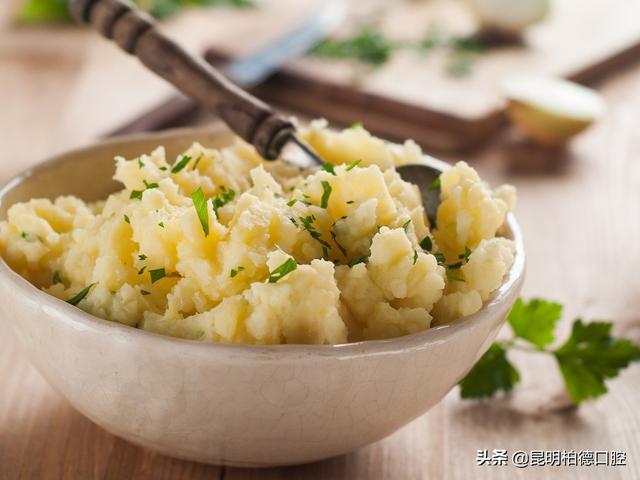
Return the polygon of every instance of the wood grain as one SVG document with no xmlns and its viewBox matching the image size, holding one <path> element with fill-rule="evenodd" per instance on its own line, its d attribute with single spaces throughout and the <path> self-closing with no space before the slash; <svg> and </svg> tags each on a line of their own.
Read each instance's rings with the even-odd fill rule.
<svg viewBox="0 0 640 480">
<path fill-rule="evenodd" d="M 640 366 L 634 366 L 610 383 L 610 394 L 575 411 L 555 413 L 562 383 L 547 359 L 525 354 L 513 356 L 523 373 L 523 383 L 511 398 L 486 402 L 461 401 L 456 389 L 431 411 L 384 440 L 351 454 L 311 465 L 267 470 L 225 469 L 172 459 L 142 450 L 112 436 L 72 409 L 31 367 L 20 348 L 6 332 L 0 332 L 0 480 L 29 479 L 305 479 L 603 479 L 640 479 Z M 541 151 L 521 143 L 511 131 L 483 150 L 464 157 L 493 183 L 509 181 L 520 190 L 517 214 L 523 228 L 529 263 L 524 295 L 555 298 L 565 304 L 565 317 L 559 329 L 566 335 L 573 317 L 613 319 L 616 331 L 640 340 L 640 188 L 640 68 L 635 67 L 602 86 L 610 107 L 606 118 L 580 138 L 565 152 Z M 43 29 L 0 28 L 0 129 L 1 133 L 0 182 L 54 152 L 85 143 L 162 98 L 169 90 L 134 62 L 88 32 L 62 29 L 55 36 Z M 538 468 L 476 467 L 475 456 L 478 448 L 623 450 L 628 454 L 627 467 Z M 167 27 L 199 49 L 197 34 L 184 16 Z"/>
</svg>

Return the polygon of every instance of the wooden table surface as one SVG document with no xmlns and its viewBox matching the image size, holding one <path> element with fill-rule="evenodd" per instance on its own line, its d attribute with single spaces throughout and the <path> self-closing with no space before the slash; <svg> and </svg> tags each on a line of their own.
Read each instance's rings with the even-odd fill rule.
<svg viewBox="0 0 640 480">
<path fill-rule="evenodd" d="M 609 384 L 611 393 L 576 410 L 564 410 L 561 383 L 555 367 L 545 358 L 530 354 L 513 355 L 523 374 L 523 381 L 511 398 L 484 402 L 460 401 L 457 388 L 427 414 L 384 440 L 350 454 L 311 465 L 267 470 L 225 469 L 172 459 L 144 450 L 112 436 L 78 413 L 39 376 L 8 332 L 0 332 L 0 479 L 126 479 L 268 479 L 291 478 L 314 479 L 428 479 L 542 478 L 565 479 L 640 479 L 640 365 L 633 366 Z M 640 340 L 640 97 L 640 66 L 632 66 L 600 86 L 610 106 L 605 118 L 563 153 L 540 152 L 521 146 L 508 133 L 483 150 L 465 157 L 492 182 L 512 182 L 519 190 L 518 218 L 524 231 L 529 271 L 523 295 L 549 297 L 565 304 L 565 316 L 559 330 L 566 335 L 573 317 L 614 320 L 616 332 Z M 171 90 L 104 41 L 87 32 L 70 29 L 15 28 L 9 24 L 11 2 L 4 1 L 0 19 L 0 182 L 52 154 L 90 141 L 148 107 Z M 627 453 L 627 467 L 489 467 L 476 465 L 476 449 L 501 450 L 619 450 Z M 171 23 L 171 30 L 186 37 L 191 48 L 199 48 L 200 41 L 189 26 L 188 16 Z M 555 168 L 540 168 L 543 162 Z"/>
</svg>

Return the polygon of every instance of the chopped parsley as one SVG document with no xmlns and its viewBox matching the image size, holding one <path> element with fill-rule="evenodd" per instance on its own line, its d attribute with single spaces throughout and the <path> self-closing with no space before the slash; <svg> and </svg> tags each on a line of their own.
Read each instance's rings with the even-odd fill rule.
<svg viewBox="0 0 640 480">
<path fill-rule="evenodd" d="M 233 278 L 239 273 L 244 270 L 244 268 L 243 266 L 239 266 L 235 269 L 231 269 L 230 273 L 230 277 Z"/>
<path fill-rule="evenodd" d="M 39 236 L 32 233 L 27 232 L 23 231 L 22 233 L 21 231 L 21 238 L 28 242 L 41 241 L 43 240 L 39 237 Z"/>
<path fill-rule="evenodd" d="M 472 252 L 468 246 L 465 246 L 465 250 L 464 253 L 459 255 L 458 258 L 466 263 L 467 263 Z"/>
<path fill-rule="evenodd" d="M 418 254 L 417 250 L 414 249 L 413 264 L 414 266 L 416 263 L 418 258 Z"/>
<path fill-rule="evenodd" d="M 463 277 L 455 272 L 451 271 L 452 270 L 447 270 L 446 274 L 449 279 L 455 281 L 459 282 L 463 282 L 465 281 Z"/>
<path fill-rule="evenodd" d="M 198 166 L 203 156 L 203 154 L 200 154 L 198 158 L 196 160 L 193 166 L 192 165 L 192 170 L 195 170 Z"/>
<path fill-rule="evenodd" d="M 141 290 L 140 292 L 143 296 L 150 295 L 150 292 L 149 292 L 145 290 Z"/>
<path fill-rule="evenodd" d="M 289 217 L 289 219 L 294 225 L 294 226 L 298 227 L 298 224 L 295 218 L 293 217 Z"/>
<path fill-rule="evenodd" d="M 347 265 L 351 268 L 356 265 L 362 263 L 367 263 L 367 258 L 363 256 L 350 261 Z"/>
<path fill-rule="evenodd" d="M 439 175 L 433 182 L 429 185 L 428 190 L 431 191 L 439 190 L 441 187 L 441 180 Z"/>
<path fill-rule="evenodd" d="M 130 220 L 128 216 L 125 213 L 124 217 L 124 221 L 128 224 L 130 224 Z"/>
<path fill-rule="evenodd" d="M 269 273 L 268 283 L 276 283 L 285 276 L 290 273 L 297 269 L 297 265 L 296 261 L 292 258 L 288 258 L 284 263 L 279 266 Z"/>
<path fill-rule="evenodd" d="M 143 184 L 145 185 L 145 189 L 154 189 L 159 187 L 159 184 L 154 182 L 152 183 L 150 183 L 143 179 Z"/>
<path fill-rule="evenodd" d="M 181 159 L 172 167 L 171 172 L 171 173 L 175 174 L 178 173 L 185 168 L 192 159 L 192 157 L 188 155 L 183 155 Z"/>
<path fill-rule="evenodd" d="M 212 198 L 212 202 L 214 211 L 218 216 L 218 209 L 230 202 L 235 198 L 235 191 L 231 189 L 227 190 L 225 186 L 220 186 L 222 192 Z"/>
<path fill-rule="evenodd" d="M 139 260 L 143 261 L 147 259 L 147 256 L 145 254 L 141 254 L 139 255 L 138 256 Z"/>
<path fill-rule="evenodd" d="M 209 220 L 207 208 L 207 200 L 200 186 L 197 190 L 192 193 L 191 197 L 198 217 L 202 226 L 206 238 L 209 233 Z"/>
<path fill-rule="evenodd" d="M 162 166 L 158 169 L 162 171 L 167 171 L 168 169 L 168 167 L 166 166 Z"/>
<path fill-rule="evenodd" d="M 143 266 L 140 270 L 139 268 L 138 275 L 142 275 L 146 269 L 146 266 Z"/>
<path fill-rule="evenodd" d="M 140 159 L 137 160 L 139 168 L 143 168 L 145 166 L 144 162 Z"/>
<path fill-rule="evenodd" d="M 355 202 L 354 200 L 350 200 L 345 203 L 350 204 L 356 203 Z"/>
<path fill-rule="evenodd" d="M 63 280 L 62 279 L 59 271 L 57 270 L 55 271 L 54 271 L 52 280 L 53 284 L 54 285 L 59 284 L 63 284 Z"/>
<path fill-rule="evenodd" d="M 142 199 L 143 191 L 141 190 L 133 190 L 130 195 L 130 199 Z"/>
<path fill-rule="evenodd" d="M 92 283 L 92 284 L 86 287 L 77 294 L 68 300 L 66 302 L 70 304 L 76 306 L 86 297 L 91 289 L 95 284 L 96 283 Z"/>
<path fill-rule="evenodd" d="M 347 165 L 346 171 L 350 171 L 357 167 L 362 161 L 361 159 L 356 161 L 355 161 L 348 166 Z"/>
<path fill-rule="evenodd" d="M 160 268 L 160 269 L 149 270 L 151 282 L 152 284 L 166 276 L 166 273 L 164 268 Z"/>
<path fill-rule="evenodd" d="M 305 217 L 299 217 L 299 220 L 305 230 L 309 233 L 311 237 L 322 245 L 323 252 L 323 256 L 328 256 L 328 251 L 331 247 L 329 243 L 324 240 L 319 232 L 315 228 L 313 225 L 313 221 L 315 221 L 315 217 L 313 215 Z"/>
<path fill-rule="evenodd" d="M 348 257 L 346 249 L 338 242 L 335 232 L 333 230 L 329 232 L 334 242 L 343 255 L 343 256 Z"/>
<path fill-rule="evenodd" d="M 287 202 L 287 206 L 291 207 L 292 206 L 298 201 L 297 199 L 293 199 Z"/>
<path fill-rule="evenodd" d="M 165 226 L 163 222 L 161 222 L 163 221 L 159 222 L 158 226 L 160 226 L 162 228 L 166 227 Z"/>
<path fill-rule="evenodd" d="M 329 163 L 324 163 L 321 168 L 322 170 L 330 173 L 334 176 L 336 176 L 335 168 L 333 164 Z"/>
<path fill-rule="evenodd" d="M 321 208 L 327 208 L 329 198 L 332 192 L 332 188 L 328 181 L 321 181 L 322 186 L 323 190 L 323 194 L 321 198 Z"/>
<path fill-rule="evenodd" d="M 422 249 L 426 251 L 431 252 L 431 251 L 433 247 L 432 241 L 429 235 L 427 235 L 419 244 Z"/>
<path fill-rule="evenodd" d="M 411 222 L 411 219 L 408 219 L 402 226 L 403 229 L 406 233 L 408 230 L 408 228 Z"/>
<path fill-rule="evenodd" d="M 452 270 L 456 270 L 461 268 L 462 266 L 462 262 L 458 262 L 453 264 L 448 265 L 448 268 Z"/>
<path fill-rule="evenodd" d="M 361 121 L 357 121 L 353 123 L 350 128 L 354 129 L 357 128 L 361 128 L 363 127 L 363 123 Z"/>
<path fill-rule="evenodd" d="M 435 253 L 434 255 L 437 261 L 437 264 L 441 266 L 444 266 L 446 263 L 446 259 L 443 253 Z"/>
<path fill-rule="evenodd" d="M 205 333 L 204 330 L 197 330 L 195 333 L 195 338 L 197 339 L 203 337 Z"/>
</svg>

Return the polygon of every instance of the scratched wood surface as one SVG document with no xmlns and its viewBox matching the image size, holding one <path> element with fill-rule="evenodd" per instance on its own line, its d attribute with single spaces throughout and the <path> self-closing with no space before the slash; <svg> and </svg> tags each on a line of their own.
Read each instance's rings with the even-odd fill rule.
<svg viewBox="0 0 640 480">
<path fill-rule="evenodd" d="M 345 456 L 310 465 L 270 470 L 224 469 L 177 460 L 149 452 L 110 435 L 72 409 L 61 396 L 52 390 L 32 367 L 9 333 L 0 331 L 0 479 L 260 479 L 565 479 L 640 479 L 640 366 L 634 366 L 610 384 L 610 394 L 575 411 L 563 411 L 560 379 L 546 358 L 525 354 L 513 356 L 524 376 L 513 398 L 486 402 L 461 401 L 456 389 L 428 413 L 382 441 Z M 573 317 L 613 319 L 616 331 L 640 339 L 640 182 L 640 69 L 634 66 L 601 86 L 611 108 L 604 119 L 563 153 L 542 152 L 522 145 L 508 133 L 484 150 L 465 157 L 493 182 L 510 181 L 520 190 L 517 214 L 524 231 L 529 263 L 524 295 L 552 297 L 566 304 L 566 316 L 560 328 L 565 335 Z M 8 24 L 11 2 L 3 2 L 0 14 L 0 182 L 49 155 L 88 142 L 163 98 L 170 89 L 107 43 L 84 32 L 64 29 L 52 34 L 42 29 L 15 29 Z M 627 467 L 540 468 L 482 467 L 475 465 L 476 449 L 521 450 L 620 450 L 627 453 Z M 188 39 L 192 48 L 198 48 L 198 39 L 185 17 L 169 25 L 172 30 Z"/>
</svg>

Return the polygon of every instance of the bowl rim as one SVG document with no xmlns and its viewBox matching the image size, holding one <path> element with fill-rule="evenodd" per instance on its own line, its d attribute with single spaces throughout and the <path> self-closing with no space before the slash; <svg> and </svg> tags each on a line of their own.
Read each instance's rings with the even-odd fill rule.
<svg viewBox="0 0 640 480">
<path fill-rule="evenodd" d="M 104 335 L 113 334 L 132 337 L 136 341 L 176 347 L 181 344 L 192 349 L 208 350 L 212 354 L 219 352 L 235 354 L 264 356 L 266 354 L 297 355 L 342 358 L 373 354 L 403 352 L 409 349 L 423 347 L 428 344 L 443 342 L 487 316 L 501 309 L 503 304 L 521 286 L 525 271 L 525 254 L 521 230 L 512 212 L 507 214 L 506 222 L 515 246 L 514 261 L 503 284 L 493 293 L 491 299 L 477 312 L 448 324 L 435 326 L 422 331 L 394 338 L 327 345 L 307 344 L 269 344 L 207 343 L 147 331 L 95 316 L 39 289 L 8 266 L 0 256 L 0 283 L 5 283 L 17 296 L 32 297 L 51 318 L 51 312 L 56 312 L 56 318 L 77 329 L 90 330 Z M 7 193 L 31 176 L 65 161 L 69 156 L 92 152 L 95 148 L 114 147 L 118 145 L 157 140 L 161 142 L 175 141 L 185 137 L 202 137 L 206 135 L 224 135 L 226 129 L 209 126 L 172 129 L 159 132 L 129 134 L 100 140 L 86 146 L 64 151 L 13 176 L 0 187 L 0 206 Z M 447 163 L 424 154 L 425 161 L 443 170 L 452 166 Z"/>
</svg>

